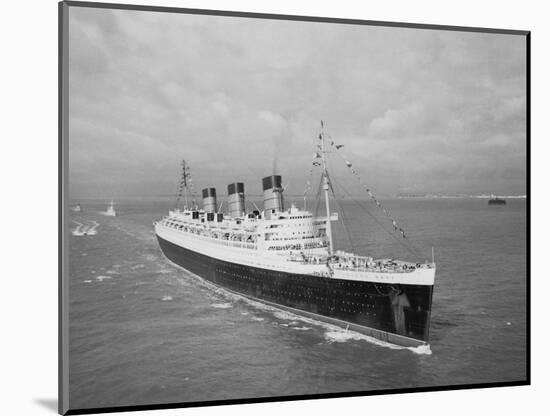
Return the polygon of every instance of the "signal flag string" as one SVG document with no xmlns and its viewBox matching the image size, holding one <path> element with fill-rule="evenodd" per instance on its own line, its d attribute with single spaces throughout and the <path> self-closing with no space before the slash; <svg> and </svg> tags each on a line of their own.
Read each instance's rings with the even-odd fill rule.
<svg viewBox="0 0 550 416">
<path fill-rule="evenodd" d="M 344 162 L 347 167 L 348 168 L 376 205 L 386 216 L 391 222 L 393 229 L 401 234 L 404 239 L 408 240 L 407 236 L 405 233 L 405 231 L 391 215 L 388 209 L 384 207 L 371 191 L 367 185 L 363 183 L 363 182 L 357 171 L 354 168 L 352 164 L 348 159 L 344 157 L 343 153 L 340 149 L 345 146 L 340 144 L 335 144 L 334 140 L 329 136 L 330 141 L 330 145 L 336 150 L 335 152 Z"/>
</svg>

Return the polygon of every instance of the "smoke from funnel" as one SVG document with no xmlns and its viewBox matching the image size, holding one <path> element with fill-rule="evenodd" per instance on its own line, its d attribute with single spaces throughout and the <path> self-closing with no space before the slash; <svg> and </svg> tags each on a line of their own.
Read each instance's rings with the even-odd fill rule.
<svg viewBox="0 0 550 416">
<path fill-rule="evenodd" d="M 273 159 L 273 170 L 272 172 L 274 176 L 277 172 L 278 168 L 278 154 L 277 150 L 274 154 Z"/>
<path fill-rule="evenodd" d="M 275 175 L 278 171 L 280 155 L 283 150 L 288 147 L 289 135 L 289 129 L 288 122 L 282 115 L 272 111 L 266 110 L 258 112 L 258 117 L 262 127 L 261 129 L 262 135 L 267 142 L 272 141 L 273 160 L 272 164 L 273 168 L 273 175 Z M 267 151 L 266 156 L 270 154 Z"/>
</svg>

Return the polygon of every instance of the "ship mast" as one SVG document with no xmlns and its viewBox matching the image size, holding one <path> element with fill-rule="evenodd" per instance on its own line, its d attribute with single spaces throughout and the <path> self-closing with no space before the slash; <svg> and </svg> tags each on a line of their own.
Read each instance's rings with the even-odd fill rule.
<svg viewBox="0 0 550 416">
<path fill-rule="evenodd" d="M 176 201 L 176 209 L 178 206 L 178 204 L 182 196 L 184 197 L 185 203 L 184 209 L 188 209 L 188 197 L 187 192 L 189 173 L 189 168 L 187 165 L 185 160 L 182 160 L 181 167 L 182 165 L 182 174 L 179 186 L 178 195 Z"/>
<path fill-rule="evenodd" d="M 327 234 L 329 245 L 329 256 L 333 256 L 333 245 L 331 224 L 330 215 L 329 192 L 329 183 L 326 162 L 325 140 L 323 130 L 324 124 L 321 119 L 321 132 L 319 136 L 321 143 L 321 158 L 322 164 L 323 186 L 325 198 L 325 202 L 327 221 Z"/>
</svg>

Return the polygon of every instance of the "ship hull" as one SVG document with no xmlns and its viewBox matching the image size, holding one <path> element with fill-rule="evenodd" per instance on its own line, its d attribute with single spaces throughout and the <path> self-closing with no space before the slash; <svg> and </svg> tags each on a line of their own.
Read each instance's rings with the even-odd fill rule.
<svg viewBox="0 0 550 416">
<path fill-rule="evenodd" d="M 230 291 L 292 312 L 356 331 L 389 343 L 411 347 L 428 344 L 433 285 L 423 285 L 389 284 L 353 281 L 264 269 L 230 262 L 205 255 L 170 242 L 157 235 L 161 250 L 169 260 L 204 279 Z"/>
</svg>

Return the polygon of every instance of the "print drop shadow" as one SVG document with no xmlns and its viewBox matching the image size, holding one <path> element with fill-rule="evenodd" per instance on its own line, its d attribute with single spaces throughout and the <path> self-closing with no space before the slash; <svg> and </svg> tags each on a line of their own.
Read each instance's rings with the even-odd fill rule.
<svg viewBox="0 0 550 416">
<path fill-rule="evenodd" d="M 38 404 L 47 409 L 55 413 L 57 413 L 58 409 L 58 402 L 57 398 L 35 398 L 34 401 Z"/>
</svg>

